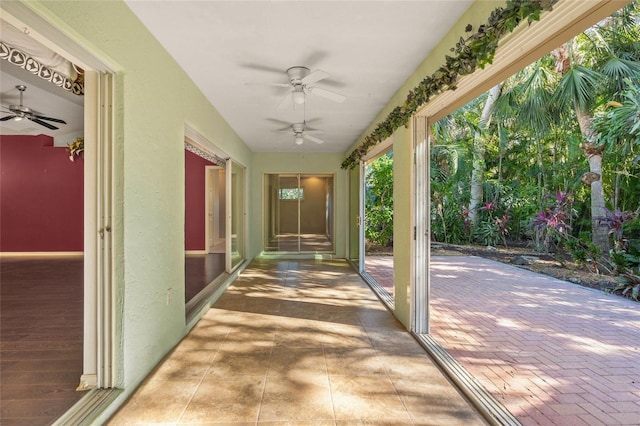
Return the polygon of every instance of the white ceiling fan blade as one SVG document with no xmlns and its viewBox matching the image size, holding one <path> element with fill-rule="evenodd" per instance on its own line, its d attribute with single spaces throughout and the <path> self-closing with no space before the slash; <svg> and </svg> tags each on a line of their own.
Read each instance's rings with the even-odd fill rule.
<svg viewBox="0 0 640 426">
<path fill-rule="evenodd" d="M 314 126 L 315 124 L 319 124 L 322 120 L 323 119 L 319 118 L 315 117 L 317 118 L 305 119 L 304 124 Z"/>
<path fill-rule="evenodd" d="M 287 94 L 279 104 L 277 108 L 278 110 L 284 109 L 293 104 L 292 95 L 291 91 L 290 93 Z"/>
<path fill-rule="evenodd" d="M 288 121 L 277 119 L 272 118 L 268 118 L 265 120 L 276 125 L 280 127 L 285 127 L 289 128 L 291 127 L 291 123 Z"/>
<path fill-rule="evenodd" d="M 346 100 L 346 96 L 320 88 L 316 87 L 307 87 L 308 91 L 313 94 L 330 100 L 338 103 L 342 103 Z"/>
<path fill-rule="evenodd" d="M 315 70 L 303 78 L 301 80 L 302 84 L 307 85 L 311 85 L 321 80 L 328 78 L 331 75 L 326 72 L 322 70 Z"/>
<path fill-rule="evenodd" d="M 314 136 L 304 133 L 303 134 L 303 138 L 309 140 L 318 144 L 323 144 L 324 142 L 324 141 Z"/>
<path fill-rule="evenodd" d="M 260 82 L 245 82 L 244 84 L 245 86 L 254 87 L 277 87 L 290 88 L 291 86 L 290 84 L 286 83 L 280 83 Z"/>
<path fill-rule="evenodd" d="M 309 133 L 322 134 L 323 134 L 323 131 L 318 129 L 312 128 L 305 126 L 304 131 Z"/>
</svg>

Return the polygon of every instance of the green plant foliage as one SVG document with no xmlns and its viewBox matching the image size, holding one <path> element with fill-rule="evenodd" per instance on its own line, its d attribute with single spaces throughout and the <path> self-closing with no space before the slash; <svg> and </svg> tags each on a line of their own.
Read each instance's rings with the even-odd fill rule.
<svg viewBox="0 0 640 426">
<path fill-rule="evenodd" d="M 478 225 L 474 231 L 473 236 L 476 241 L 483 245 L 495 247 L 502 241 L 502 237 L 499 226 L 495 221 L 489 220 L 482 220 Z"/>
<path fill-rule="evenodd" d="M 634 152 L 634 149 L 640 146 L 640 83 L 640 72 L 638 72 L 635 80 L 627 79 L 628 87 L 623 93 L 623 99 L 622 103 L 612 101 L 607 104 L 608 108 L 594 117 L 592 123 L 595 131 L 594 135 L 596 143 L 613 147 L 617 147 L 627 152 Z"/>
<path fill-rule="evenodd" d="M 558 261 L 564 262 L 568 253 L 577 262 L 596 272 L 615 273 L 634 284 L 618 290 L 631 298 L 637 291 L 632 279 L 640 275 L 640 117 L 640 42 L 640 0 L 634 0 L 617 14 L 600 22 L 567 44 L 568 60 L 577 67 L 563 75 L 556 70 L 557 60 L 552 54 L 548 54 L 503 82 L 501 95 L 495 103 L 491 119 L 481 126 L 480 121 L 487 94 L 482 95 L 432 125 L 430 143 L 431 241 L 444 243 L 489 245 L 525 243 L 555 255 Z M 591 170 L 584 146 L 590 144 L 604 146 L 600 177 L 609 214 L 593 218 L 591 208 L 591 187 L 582 182 L 583 175 Z M 477 210 L 477 227 L 473 228 L 469 219 L 470 179 L 476 149 L 483 150 L 483 206 Z M 611 251 L 599 249 L 591 242 L 593 220 L 609 231 Z M 575 105 L 587 108 L 582 117 L 592 117 L 593 140 L 585 139 L 590 133 L 580 128 Z M 482 132 L 482 146 L 474 145 L 474 137 Z"/>
<path fill-rule="evenodd" d="M 463 198 L 447 197 L 443 197 L 439 199 L 432 199 L 431 208 L 431 240 L 452 244 L 468 244 L 471 240 L 471 231 L 470 224 L 466 215 L 466 210 L 461 202 Z"/>
<path fill-rule="evenodd" d="M 538 21 L 543 11 L 551 10 L 557 0 L 508 0 L 505 6 L 494 10 L 491 14 L 486 24 L 482 25 L 466 39 L 462 37 L 451 50 L 455 55 L 445 57 L 445 63 L 441 66 L 430 76 L 425 77 L 420 84 L 410 91 L 402 106 L 395 107 L 391 112 L 364 140 L 342 163 L 342 169 L 352 169 L 357 163 L 372 147 L 391 136 L 393 132 L 402 126 L 406 126 L 412 116 L 434 96 L 447 90 L 455 90 L 458 78 L 471 73 L 492 63 L 500 39 L 514 30 L 520 23 Z M 465 32 L 473 32 L 473 27 L 468 25 Z"/>
<path fill-rule="evenodd" d="M 391 152 L 378 158 L 367 166 L 365 176 L 365 237 L 368 242 L 383 246 L 391 246 L 393 242 L 393 156 Z"/>
<path fill-rule="evenodd" d="M 574 261 L 578 264 L 592 267 L 595 272 L 599 272 L 601 264 L 601 253 L 597 247 L 588 239 L 583 236 L 582 238 L 577 238 L 570 235 L 566 235 L 565 244 Z"/>
<path fill-rule="evenodd" d="M 612 291 L 616 293 L 620 293 L 621 295 L 632 299 L 636 301 L 640 301 L 640 270 L 637 269 L 633 271 L 631 269 L 627 272 L 623 273 L 620 279 L 620 284 L 615 288 Z"/>
</svg>

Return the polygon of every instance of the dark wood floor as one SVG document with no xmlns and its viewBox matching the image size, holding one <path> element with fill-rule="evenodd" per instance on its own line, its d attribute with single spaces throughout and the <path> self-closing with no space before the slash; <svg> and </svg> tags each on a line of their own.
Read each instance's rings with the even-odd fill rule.
<svg viewBox="0 0 640 426">
<path fill-rule="evenodd" d="M 211 253 L 209 254 L 197 254 L 185 256 L 185 302 L 189 302 L 194 297 L 218 276 L 225 272 L 225 253 Z"/>
<path fill-rule="evenodd" d="M 49 425 L 82 397 L 83 393 L 75 390 L 79 383 L 82 372 L 83 300 L 83 261 L 81 257 L 63 257 L 59 258 L 40 258 L 0 259 L 0 425 Z"/>
<path fill-rule="evenodd" d="M 83 332 L 83 257 L 22 257 L 18 258 L 0 258 L 0 425 L 5 426 L 35 426 L 51 424 L 85 394 L 76 391 L 82 372 Z M 224 271 L 224 254 L 212 254 L 200 256 L 188 256 L 186 262 L 186 283 L 185 294 L 188 301 Z"/>
</svg>

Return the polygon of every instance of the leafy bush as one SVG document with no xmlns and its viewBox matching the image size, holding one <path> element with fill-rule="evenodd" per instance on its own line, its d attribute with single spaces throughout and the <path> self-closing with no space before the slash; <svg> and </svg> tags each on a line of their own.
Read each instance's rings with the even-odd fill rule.
<svg viewBox="0 0 640 426">
<path fill-rule="evenodd" d="M 442 197 L 432 200 L 431 209 L 431 236 L 433 241 L 443 242 L 450 244 L 468 244 L 470 241 L 470 234 L 471 230 L 467 212 L 459 200 L 453 197 Z"/>
<path fill-rule="evenodd" d="M 536 234 L 536 244 L 539 249 L 549 252 L 552 245 L 558 245 L 565 241 L 569 241 L 571 227 L 570 222 L 572 214 L 570 207 L 571 194 L 565 192 L 559 191 L 553 196 L 549 196 L 550 205 L 543 210 L 538 212 L 531 220 L 532 226 Z M 571 241 L 571 242 L 579 258 L 585 257 L 579 252 L 578 241 Z"/>
<path fill-rule="evenodd" d="M 491 246 L 497 246 L 502 239 L 500 228 L 495 221 L 486 220 L 479 223 L 475 229 L 473 233 L 474 239 L 480 243 L 484 245 Z"/>
<path fill-rule="evenodd" d="M 619 293 L 623 296 L 628 297 L 636 301 L 640 301 L 640 268 L 635 270 L 629 270 L 622 274 L 619 285 L 613 289 L 613 292 Z"/>
<path fill-rule="evenodd" d="M 384 246 L 391 246 L 393 242 L 393 154 L 390 152 L 381 156 L 367 166 L 365 178 L 366 193 L 365 200 L 365 236 L 368 242 Z"/>
<path fill-rule="evenodd" d="M 478 223 L 473 232 L 473 236 L 476 241 L 484 245 L 491 246 L 495 246 L 500 242 L 507 246 L 506 237 L 509 233 L 507 226 L 509 222 L 508 216 L 504 214 L 500 216 L 497 203 L 491 202 L 487 202 L 484 206 L 479 209 L 480 213 L 480 218 Z"/>
<path fill-rule="evenodd" d="M 565 245 L 572 257 L 575 263 L 581 265 L 589 266 L 593 268 L 594 272 L 600 273 L 601 261 L 601 253 L 597 246 L 591 242 L 590 238 L 584 236 L 584 233 L 579 239 L 570 235 L 566 236 Z"/>
</svg>

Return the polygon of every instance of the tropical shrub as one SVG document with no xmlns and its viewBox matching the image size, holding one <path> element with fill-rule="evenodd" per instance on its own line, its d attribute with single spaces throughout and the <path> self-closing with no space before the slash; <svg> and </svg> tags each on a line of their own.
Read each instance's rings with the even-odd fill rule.
<svg viewBox="0 0 640 426">
<path fill-rule="evenodd" d="M 569 240 L 571 228 L 570 221 L 572 214 L 570 207 L 571 196 L 568 192 L 557 191 L 554 196 L 547 196 L 550 201 L 548 206 L 541 211 L 537 212 L 531 221 L 532 226 L 535 232 L 536 244 L 539 250 L 543 250 L 548 253 L 552 246 L 559 246 L 561 242 Z"/>
<path fill-rule="evenodd" d="M 368 242 L 383 246 L 392 246 L 393 240 L 393 156 L 392 152 L 388 152 L 375 160 L 367 166 L 365 177 L 365 237 Z"/>
</svg>

